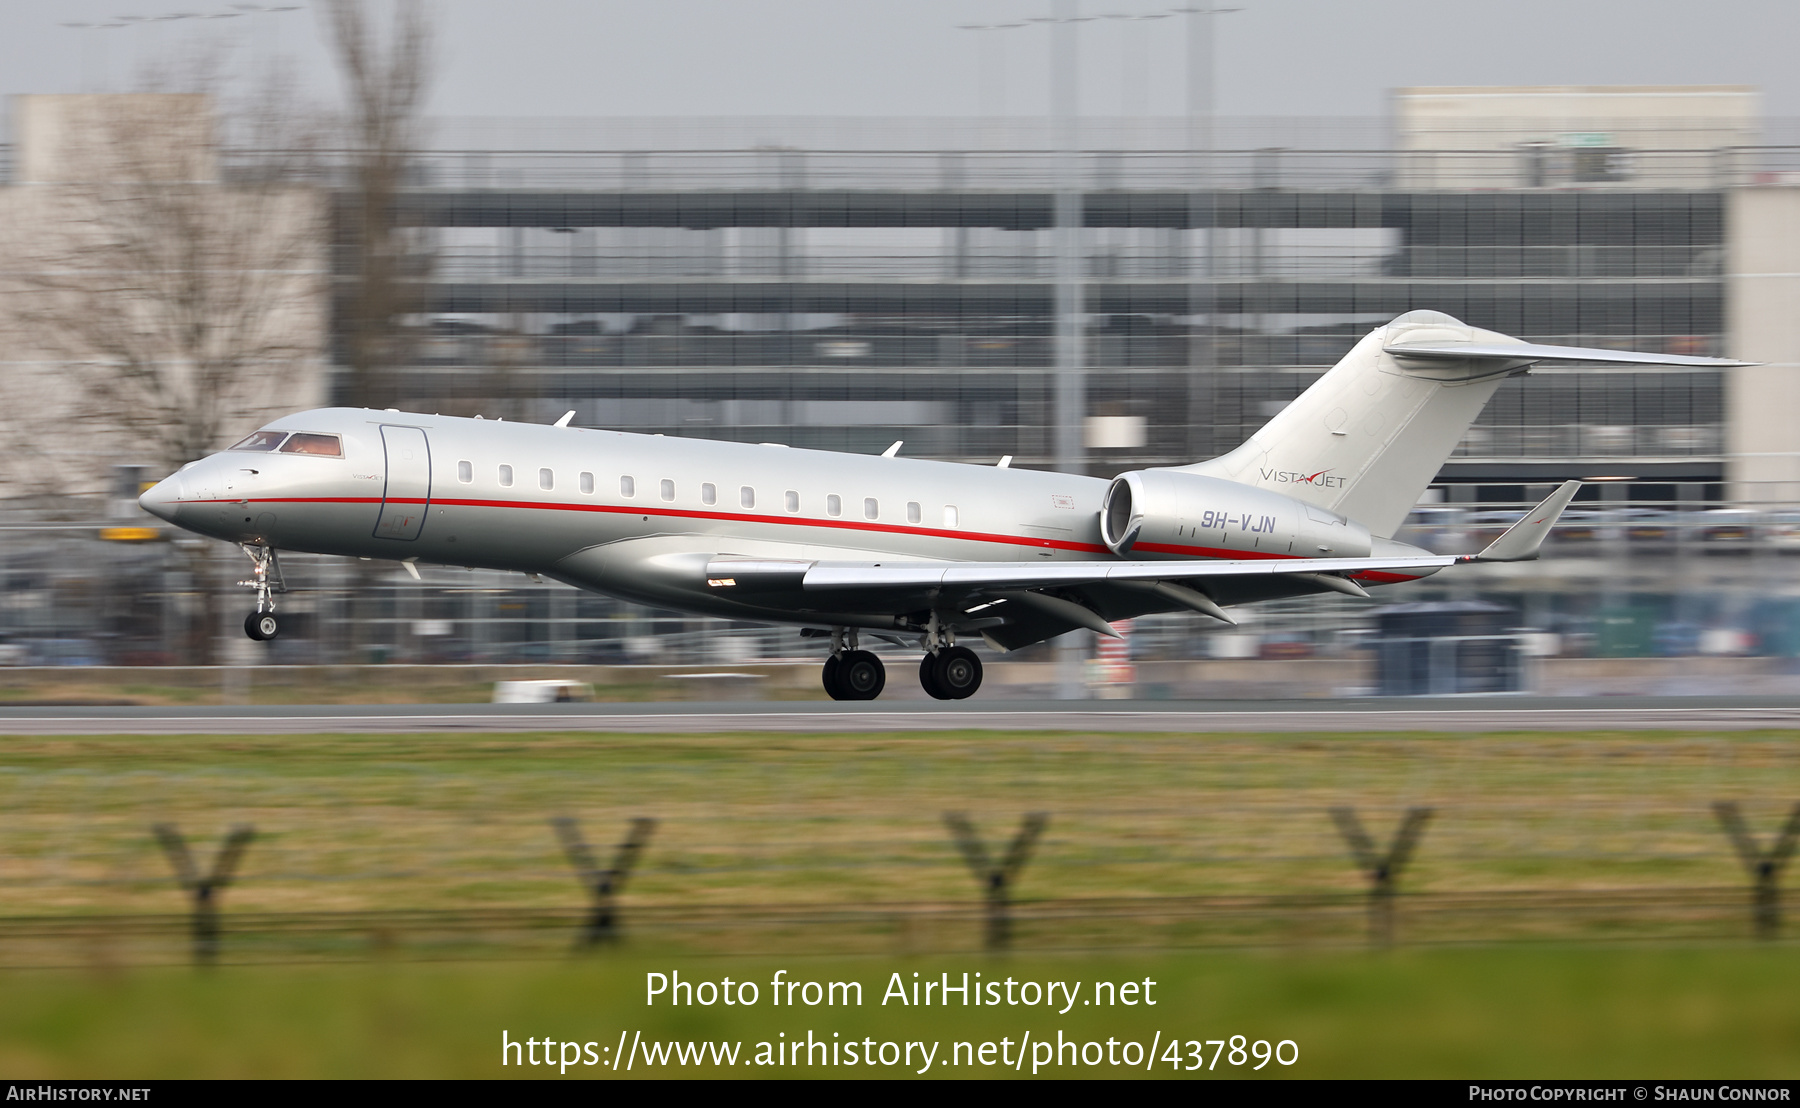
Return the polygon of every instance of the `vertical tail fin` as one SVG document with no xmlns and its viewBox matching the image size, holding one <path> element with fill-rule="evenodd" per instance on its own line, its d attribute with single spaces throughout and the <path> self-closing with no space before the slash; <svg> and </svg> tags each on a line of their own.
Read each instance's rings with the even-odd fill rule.
<svg viewBox="0 0 1800 1108">
<path fill-rule="evenodd" d="M 1536 345 L 1466 325 L 1442 312 L 1410 311 L 1362 338 L 1341 361 L 1233 452 L 1181 469 L 1274 490 L 1354 519 L 1378 537 L 1392 537 L 1501 382 L 1540 361 L 1590 361 L 1720 367 L 1744 364 L 1720 359 Z"/>
</svg>

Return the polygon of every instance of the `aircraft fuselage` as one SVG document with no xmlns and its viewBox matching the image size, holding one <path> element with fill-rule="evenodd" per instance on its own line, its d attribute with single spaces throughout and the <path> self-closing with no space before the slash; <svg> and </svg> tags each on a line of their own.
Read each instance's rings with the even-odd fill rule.
<svg viewBox="0 0 1800 1108">
<path fill-rule="evenodd" d="M 531 572 L 627 599 L 718 616 L 892 627 L 892 614 L 774 606 L 707 587 L 703 563 L 715 555 L 800 559 L 1094 560 L 1115 558 L 1100 536 L 1099 514 L 1109 482 L 1085 476 L 761 445 L 360 409 L 319 409 L 276 420 L 263 430 L 337 437 L 341 457 L 233 448 L 192 463 L 145 495 L 145 506 L 184 528 L 222 540 L 304 552 Z M 1192 505 L 1191 518 L 1137 544 L 1136 558 L 1288 557 L 1313 552 L 1307 528 L 1319 529 L 1301 504 L 1279 495 L 1213 478 L 1189 478 L 1205 490 Z"/>
</svg>

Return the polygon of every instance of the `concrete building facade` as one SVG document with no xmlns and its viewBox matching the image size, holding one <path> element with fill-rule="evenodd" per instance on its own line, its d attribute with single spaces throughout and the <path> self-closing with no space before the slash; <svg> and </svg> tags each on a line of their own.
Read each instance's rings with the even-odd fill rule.
<svg viewBox="0 0 1800 1108">
<path fill-rule="evenodd" d="M 1731 371 L 1726 416 L 1730 496 L 1734 501 L 1762 505 L 1800 505 L 1800 188 L 1791 185 L 1740 188 L 1731 193 L 1728 222 L 1730 270 L 1727 287 L 1730 356 L 1763 364 Z"/>
<path fill-rule="evenodd" d="M 290 179 L 272 178 L 223 159 L 213 102 L 201 95 L 18 96 L 9 107 L 14 145 L 10 183 L 0 190 L 0 435 L 6 443 L 3 479 L 12 495 L 83 496 L 112 490 L 112 467 L 132 463 L 163 472 L 228 443 L 271 416 L 325 400 L 328 327 L 325 206 L 319 189 Z"/>
</svg>

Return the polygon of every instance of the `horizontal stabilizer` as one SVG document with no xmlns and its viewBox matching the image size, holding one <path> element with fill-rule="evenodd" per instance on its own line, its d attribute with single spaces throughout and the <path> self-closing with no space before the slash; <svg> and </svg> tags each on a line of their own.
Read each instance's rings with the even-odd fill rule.
<svg viewBox="0 0 1800 1108">
<path fill-rule="evenodd" d="M 1525 363 L 1541 361 L 1561 361 L 1718 368 L 1743 367 L 1758 364 L 1730 359 L 1519 343 L 1434 341 L 1415 343 L 1394 343 L 1383 347 L 1385 352 L 1395 357 L 1438 360 L 1515 361 Z"/>
<path fill-rule="evenodd" d="M 1506 562 L 1537 559 L 1543 542 L 1570 502 L 1580 486 L 1580 481 L 1571 480 L 1566 482 L 1479 553 L 1475 560 L 1487 562 Z"/>
</svg>

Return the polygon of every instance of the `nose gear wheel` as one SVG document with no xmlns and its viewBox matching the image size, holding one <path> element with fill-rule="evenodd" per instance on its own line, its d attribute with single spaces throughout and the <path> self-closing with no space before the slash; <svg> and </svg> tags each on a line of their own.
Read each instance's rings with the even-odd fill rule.
<svg viewBox="0 0 1800 1108">
<path fill-rule="evenodd" d="M 275 615 L 274 595 L 288 591 L 273 547 L 259 545 L 239 544 L 253 562 L 253 579 L 238 582 L 242 586 L 252 588 L 257 593 L 256 609 L 245 619 L 244 630 L 251 640 L 264 641 L 275 638 L 279 633 L 280 625 Z"/>
</svg>

